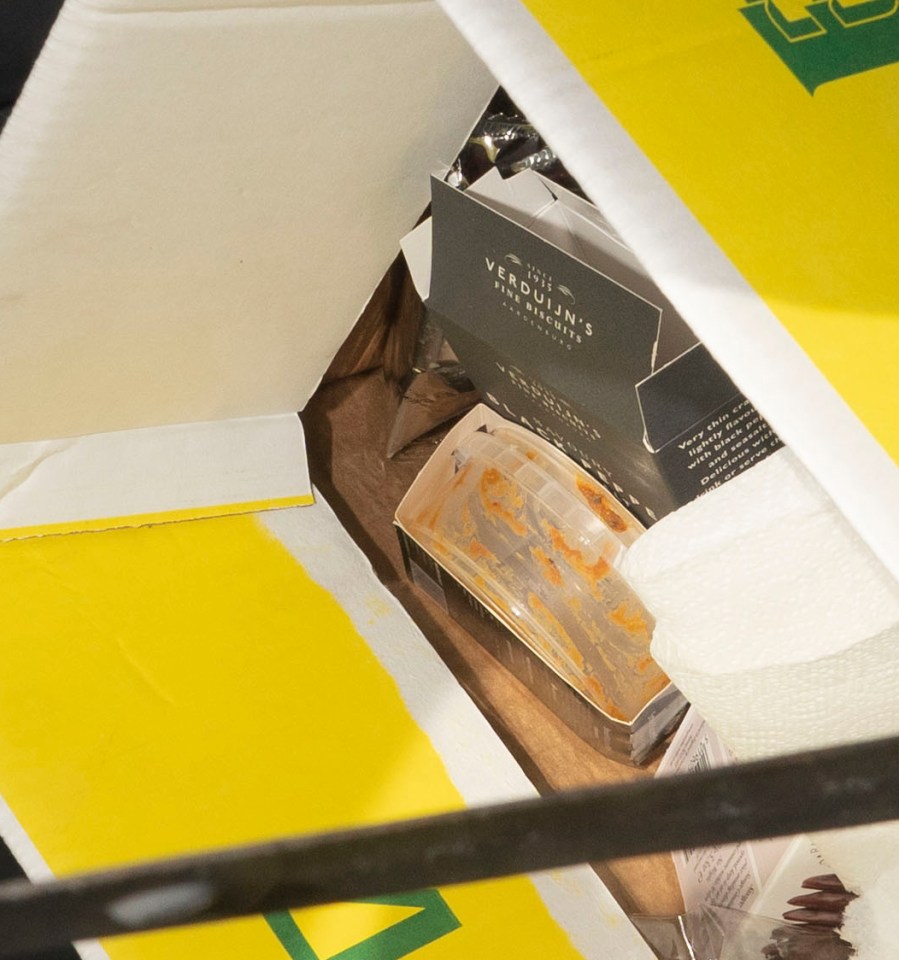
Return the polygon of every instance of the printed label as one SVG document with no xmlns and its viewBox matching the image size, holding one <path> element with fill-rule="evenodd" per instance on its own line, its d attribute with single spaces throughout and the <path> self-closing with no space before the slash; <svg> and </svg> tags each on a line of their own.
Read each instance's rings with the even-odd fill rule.
<svg viewBox="0 0 899 960">
<path fill-rule="evenodd" d="M 838 0 L 819 0 L 806 4 L 798 0 L 750 0 L 740 11 L 747 20 L 811 95 L 822 84 L 899 62 L 899 0 L 864 0 L 842 3 Z"/>
<path fill-rule="evenodd" d="M 285 911 L 266 915 L 266 921 L 292 960 L 398 960 L 458 929 L 461 924 L 437 890 L 425 890 L 415 893 L 390 895 L 366 899 L 358 902 L 421 908 L 416 913 L 348 948 L 328 958 L 319 957 L 290 913 Z"/>
</svg>

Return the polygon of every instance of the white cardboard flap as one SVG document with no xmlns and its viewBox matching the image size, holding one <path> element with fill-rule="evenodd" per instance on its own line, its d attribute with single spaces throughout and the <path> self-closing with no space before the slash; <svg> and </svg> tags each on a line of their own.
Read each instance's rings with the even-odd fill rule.
<svg viewBox="0 0 899 960">
<path fill-rule="evenodd" d="M 137 3 L 132 0 L 68 0 L 0 140 L 0 442 L 29 441 L 175 423 L 284 413 L 302 408 L 393 256 L 403 235 L 428 202 L 428 172 L 450 162 L 495 83 L 434 2 L 326 4 L 290 3 Z"/>
<path fill-rule="evenodd" d="M 444 8 L 605 215 L 737 386 L 806 465 L 893 575 L 899 577 L 899 487 L 895 463 L 775 315 L 729 259 L 523 3 L 518 0 L 438 0 Z M 857 87 L 859 127 L 871 122 L 861 108 L 864 87 Z M 859 189 L 867 189 L 867 180 L 857 177 Z M 782 70 L 775 58 L 771 70 Z M 770 114 L 764 98 L 760 109 Z M 605 14 L 596 7 L 597 22 Z"/>
<path fill-rule="evenodd" d="M 0 446 L 0 514 L 0 528 L 16 535 L 162 513 L 169 517 L 202 515 L 228 504 L 294 502 L 309 495 L 304 453 L 298 454 L 296 417 L 289 417 L 284 452 L 271 449 L 272 416 L 301 410 L 397 250 L 398 240 L 428 202 L 428 171 L 449 163 L 495 83 L 435 3 L 425 2 L 325 4 L 167 0 L 149 5 L 133 0 L 67 0 L 0 140 Z"/>
<path fill-rule="evenodd" d="M 74 438 L 0 445 L 0 541 L 80 531 L 126 527 L 311 504 L 313 500 L 302 427 L 295 413 L 266 417 L 141 429 Z"/>
</svg>

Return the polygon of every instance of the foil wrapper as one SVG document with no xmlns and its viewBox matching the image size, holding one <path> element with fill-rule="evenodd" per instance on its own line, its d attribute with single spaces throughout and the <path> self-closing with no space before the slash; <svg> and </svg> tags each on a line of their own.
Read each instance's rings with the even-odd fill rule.
<svg viewBox="0 0 899 960">
<path fill-rule="evenodd" d="M 854 950 L 834 929 L 806 924 L 792 924 L 730 908 L 704 906 L 699 912 L 672 917 L 631 917 L 632 921 L 659 960 L 850 960 Z"/>
<path fill-rule="evenodd" d="M 398 311 L 387 343 L 385 373 L 400 389 L 401 397 L 388 442 L 387 456 L 393 457 L 411 443 L 454 417 L 464 413 L 480 399 L 434 320 L 420 308 L 417 313 L 404 306 Z M 583 197 L 579 186 L 567 172 L 552 149 L 503 90 L 499 90 L 476 125 L 444 179 L 455 188 L 464 189 L 494 167 L 505 177 L 529 169 L 538 172 Z M 410 357 L 408 348 L 391 349 L 392 345 L 412 342 L 411 328 L 419 323 L 414 354 Z"/>
</svg>

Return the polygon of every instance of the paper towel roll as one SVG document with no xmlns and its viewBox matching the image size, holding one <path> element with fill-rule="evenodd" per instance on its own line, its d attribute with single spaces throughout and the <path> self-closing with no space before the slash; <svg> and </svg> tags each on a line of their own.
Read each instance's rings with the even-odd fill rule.
<svg viewBox="0 0 899 960">
<path fill-rule="evenodd" d="M 631 548 L 622 568 L 657 619 L 651 651 L 662 667 L 741 760 L 899 733 L 899 587 L 792 453 L 784 449 L 743 474 L 659 522 Z M 888 930 L 899 901 L 899 823 L 818 835 L 821 851 L 845 883 L 864 894 L 850 909 L 846 930 L 865 960 L 894 957 L 897 936 Z"/>
</svg>

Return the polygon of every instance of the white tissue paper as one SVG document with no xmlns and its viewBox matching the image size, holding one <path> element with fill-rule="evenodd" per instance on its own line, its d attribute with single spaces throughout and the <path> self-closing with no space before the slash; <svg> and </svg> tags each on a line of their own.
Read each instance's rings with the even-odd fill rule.
<svg viewBox="0 0 899 960">
<path fill-rule="evenodd" d="M 632 546 L 622 568 L 656 618 L 652 652 L 658 662 L 740 759 L 745 760 L 899 733 L 899 586 L 793 454 L 785 449 L 661 521 Z M 878 960 L 896 955 L 893 919 L 899 899 L 899 824 L 886 824 L 816 835 L 820 849 L 846 885 L 864 894 L 849 908 L 843 934 L 857 946 L 861 960 Z"/>
</svg>

